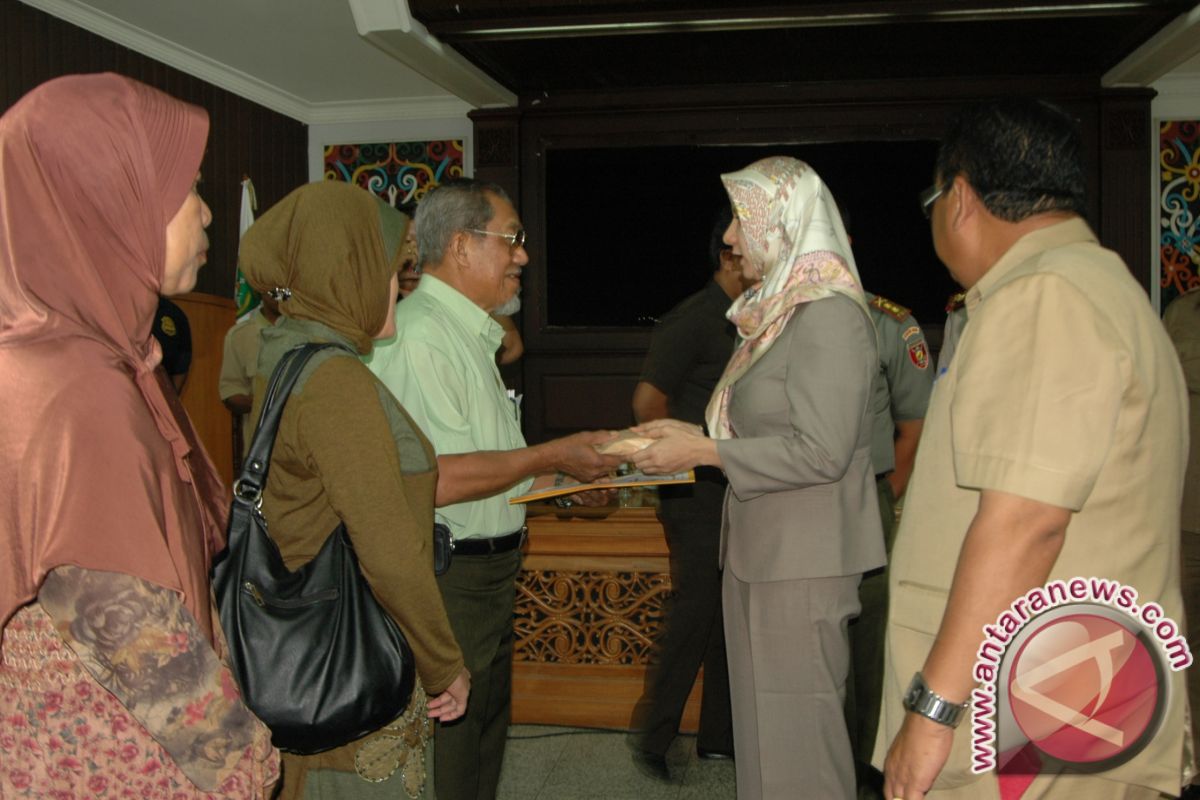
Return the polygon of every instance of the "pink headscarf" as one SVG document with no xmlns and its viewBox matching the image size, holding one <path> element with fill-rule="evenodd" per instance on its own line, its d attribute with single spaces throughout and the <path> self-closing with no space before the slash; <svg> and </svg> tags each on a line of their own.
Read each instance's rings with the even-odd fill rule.
<svg viewBox="0 0 1200 800">
<path fill-rule="evenodd" d="M 0 118 L 0 626 L 35 595 L 48 570 L 67 564 L 134 575 L 175 591 L 212 641 L 208 572 L 212 555 L 223 545 L 227 495 L 177 399 L 155 370 L 162 354 L 150 331 L 165 268 L 167 224 L 184 203 L 199 169 L 209 128 L 206 112 L 116 74 L 66 76 L 32 90 Z"/>
<path fill-rule="evenodd" d="M 741 170 L 721 176 L 740 226 L 747 251 L 741 256 L 757 266 L 762 281 L 744 293 L 731 306 L 726 316 L 736 324 L 741 339 L 715 388 L 706 411 L 706 421 L 711 437 L 718 439 L 733 437 L 727 411 L 733 384 L 763 356 L 782 332 L 798 305 L 841 293 L 850 298 L 868 312 L 850 246 L 832 195 L 814 170 L 807 164 L 790 157 L 764 158 Z"/>
</svg>

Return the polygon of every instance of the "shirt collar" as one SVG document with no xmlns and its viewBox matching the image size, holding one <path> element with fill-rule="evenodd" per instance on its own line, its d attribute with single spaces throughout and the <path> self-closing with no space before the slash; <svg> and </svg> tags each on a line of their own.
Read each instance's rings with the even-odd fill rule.
<svg viewBox="0 0 1200 800">
<path fill-rule="evenodd" d="M 424 273 L 413 294 L 422 293 L 446 307 L 454 317 L 460 321 L 470 330 L 484 338 L 494 345 L 494 349 L 498 348 L 503 338 L 503 329 L 490 315 L 459 291 L 430 273 Z"/>
<path fill-rule="evenodd" d="M 1042 252 L 1078 242 L 1097 242 L 1096 237 L 1083 217 L 1074 216 L 1061 222 L 1035 230 L 1018 239 L 966 294 L 965 301 L 969 317 L 977 306 L 992 292 L 1020 265 Z"/>
</svg>

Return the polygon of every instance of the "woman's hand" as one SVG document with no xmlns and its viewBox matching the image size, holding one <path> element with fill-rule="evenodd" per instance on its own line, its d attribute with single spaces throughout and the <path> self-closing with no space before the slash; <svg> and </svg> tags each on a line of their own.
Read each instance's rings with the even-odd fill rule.
<svg viewBox="0 0 1200 800">
<path fill-rule="evenodd" d="M 470 673 L 465 667 L 446 690 L 428 700 L 428 717 L 443 722 L 450 722 L 462 716 L 466 711 L 470 689 Z"/>
<path fill-rule="evenodd" d="M 672 419 L 665 419 L 650 422 L 631 429 L 636 433 L 655 439 L 655 443 L 633 454 L 631 461 L 640 470 L 648 474 L 671 474 L 702 465 L 722 466 L 715 441 L 705 436 L 700 426 Z"/>
<path fill-rule="evenodd" d="M 700 425 L 669 418 L 655 420 L 635 426 L 631 430 L 636 433 L 654 438 L 660 438 L 673 432 L 683 435 L 691 435 L 701 437 L 706 437 Z"/>
</svg>

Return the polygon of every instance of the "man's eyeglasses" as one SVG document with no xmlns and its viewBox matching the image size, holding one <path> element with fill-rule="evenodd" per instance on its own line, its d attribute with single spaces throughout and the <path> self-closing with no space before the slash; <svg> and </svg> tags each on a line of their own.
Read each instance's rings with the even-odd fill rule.
<svg viewBox="0 0 1200 800">
<path fill-rule="evenodd" d="M 919 194 L 919 202 L 922 212 L 926 219 L 931 218 L 931 210 L 933 205 L 936 200 L 950 189 L 953 186 L 952 181 L 939 186 L 934 184 L 927 188 Z"/>
<path fill-rule="evenodd" d="M 507 240 L 510 250 L 514 251 L 523 246 L 526 240 L 526 233 L 524 228 L 520 228 L 515 233 L 508 233 L 484 230 L 482 229 L 466 229 L 467 231 L 481 235 L 496 236 Z"/>
</svg>

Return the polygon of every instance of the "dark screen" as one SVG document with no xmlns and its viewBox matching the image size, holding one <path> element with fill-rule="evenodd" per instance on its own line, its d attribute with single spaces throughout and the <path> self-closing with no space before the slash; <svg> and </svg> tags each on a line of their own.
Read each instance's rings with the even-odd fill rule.
<svg viewBox="0 0 1200 800">
<path fill-rule="evenodd" d="M 550 326 L 647 326 L 690 293 L 702 287 L 712 272 L 707 246 L 715 210 L 728 201 L 718 176 L 769 155 L 792 155 L 812 165 L 849 213 L 854 255 L 866 289 L 910 308 L 921 323 L 939 325 L 947 297 L 958 289 L 933 251 L 928 222 L 918 209 L 917 194 L 931 183 L 937 143 L 928 141 L 891 141 L 769 146 L 605 148 L 547 151 L 546 219 L 547 313 Z"/>
</svg>

